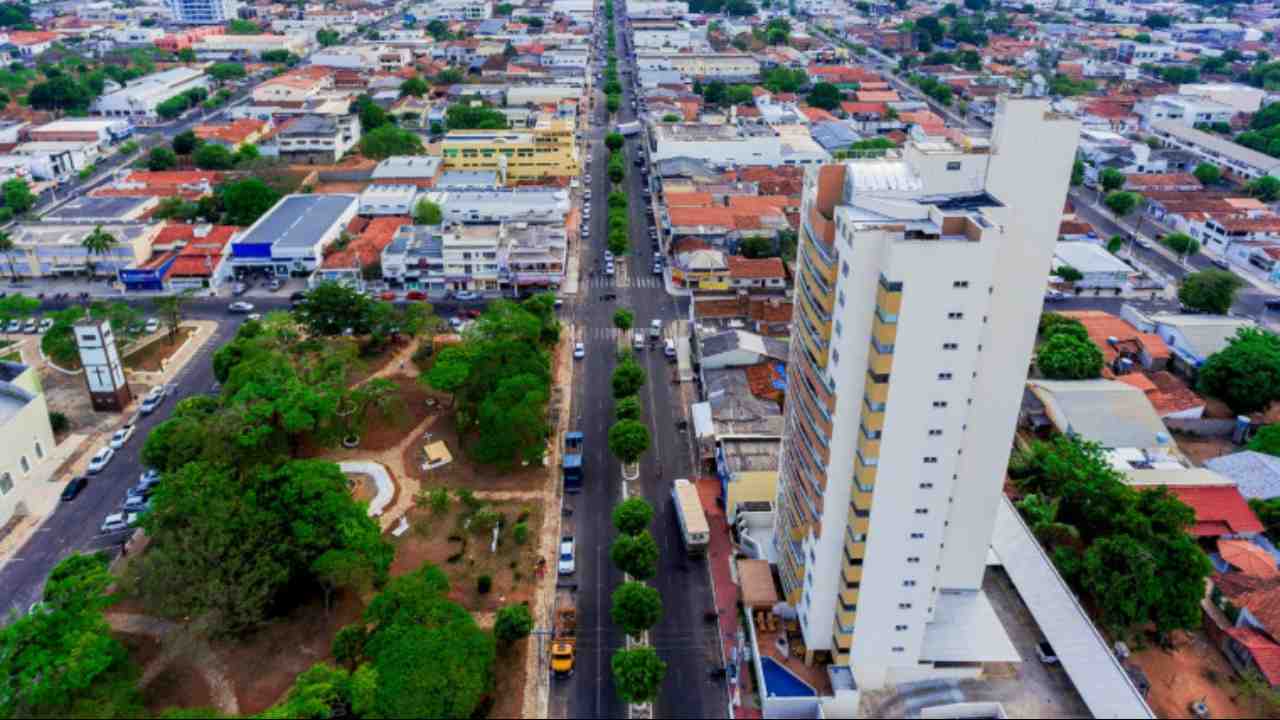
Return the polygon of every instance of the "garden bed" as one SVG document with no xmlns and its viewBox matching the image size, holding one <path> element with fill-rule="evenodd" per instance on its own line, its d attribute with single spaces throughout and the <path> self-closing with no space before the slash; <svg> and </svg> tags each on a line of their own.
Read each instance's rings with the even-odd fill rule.
<svg viewBox="0 0 1280 720">
<path fill-rule="evenodd" d="M 426 507 L 419 507 L 409 512 L 410 532 L 395 540 L 397 552 L 390 574 L 397 576 L 416 570 L 425 562 L 433 563 L 442 569 L 449 578 L 451 587 L 449 597 L 473 612 L 494 612 L 503 605 L 531 601 L 537 581 L 538 539 L 543 519 L 541 503 L 526 501 L 501 501 L 484 504 L 505 518 L 496 552 L 490 552 L 492 531 L 480 533 L 460 527 L 470 513 L 451 491 L 447 511 L 438 514 Z M 513 529 L 518 518 L 526 512 L 527 542 L 518 545 L 513 538 Z M 478 582 L 481 576 L 490 576 L 492 585 L 487 593 L 479 593 Z M 545 572 L 554 572 L 556 568 L 548 566 Z"/>
<path fill-rule="evenodd" d="M 133 371 L 156 372 L 163 370 L 165 362 L 179 350 L 195 331 L 195 328 L 179 326 L 175 340 L 171 343 L 166 332 L 164 337 L 153 341 L 123 358 L 124 364 L 126 368 Z"/>
<path fill-rule="evenodd" d="M 467 459 L 465 447 L 458 436 L 453 409 L 446 403 L 441 415 L 429 430 L 407 446 L 404 452 L 404 464 L 410 475 L 425 488 L 438 487 L 465 488 L 477 491 L 535 491 L 542 490 L 548 469 L 540 464 L 506 469 L 472 463 Z M 443 467 L 430 470 L 422 470 L 422 447 L 430 442 L 444 441 L 454 457 L 454 461 Z"/>
</svg>

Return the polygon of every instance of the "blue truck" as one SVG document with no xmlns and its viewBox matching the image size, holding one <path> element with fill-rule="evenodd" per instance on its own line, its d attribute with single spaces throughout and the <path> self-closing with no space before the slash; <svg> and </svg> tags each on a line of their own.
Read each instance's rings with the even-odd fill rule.
<svg viewBox="0 0 1280 720">
<path fill-rule="evenodd" d="M 565 493 L 572 493 L 581 492 L 583 479 L 583 458 L 582 451 L 584 443 L 584 433 L 575 431 L 566 433 L 564 437 L 564 447 L 562 463 L 562 473 Z"/>
</svg>

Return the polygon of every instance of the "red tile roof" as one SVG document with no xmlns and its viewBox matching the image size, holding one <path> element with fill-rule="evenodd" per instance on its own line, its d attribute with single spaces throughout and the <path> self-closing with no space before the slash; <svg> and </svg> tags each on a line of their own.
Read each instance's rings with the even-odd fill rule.
<svg viewBox="0 0 1280 720">
<path fill-rule="evenodd" d="M 1226 628 L 1225 632 L 1242 645 L 1252 657 L 1259 671 L 1271 686 L 1280 685 L 1280 646 L 1265 635 L 1247 626 Z"/>
<path fill-rule="evenodd" d="M 218 141 L 232 145 L 238 145 L 263 132 L 268 126 L 267 122 L 251 118 L 240 118 L 224 124 L 198 125 L 193 128 L 195 135 L 202 140 L 211 140 Z"/>
<path fill-rule="evenodd" d="M 201 226 L 170 222 L 161 229 L 153 242 L 158 245 L 174 244 L 185 242 L 176 259 L 167 272 L 166 279 L 177 276 L 186 277 L 210 277 L 222 260 L 225 246 L 240 228 L 221 225 Z M 197 228 L 204 234 L 196 237 Z"/>
<path fill-rule="evenodd" d="M 1063 220 L 1060 224 L 1058 235 L 1063 236 L 1085 235 L 1093 231 L 1093 227 L 1090 223 L 1079 220 Z"/>
<path fill-rule="evenodd" d="M 775 278 L 786 279 L 785 267 L 781 259 L 776 257 L 768 258 L 748 258 L 741 256 L 731 255 L 726 258 L 729 271 L 731 277 L 741 279 L 770 279 Z"/>
<path fill-rule="evenodd" d="M 206 194 L 222 180 L 224 173 L 209 171 L 133 171 L 121 181 L 106 185 L 92 192 L 92 196 L 107 197 L 146 197 L 153 196 L 164 197 L 179 196 L 189 199 L 194 199 Z"/>
<path fill-rule="evenodd" d="M 841 110 L 850 115 L 867 115 L 882 116 L 887 113 L 887 105 L 881 102 L 859 102 L 845 101 L 840 104 Z"/>
<path fill-rule="evenodd" d="M 391 243 L 397 230 L 403 225 L 412 224 L 413 220 L 407 216 L 377 217 L 367 221 L 362 218 L 356 217 L 347 228 L 349 233 L 359 232 L 357 236 L 351 239 L 346 248 L 329 253 L 323 260 L 322 267 L 331 269 L 336 268 L 353 267 L 358 263 L 360 267 L 368 267 L 380 261 L 382 250 Z"/>
<path fill-rule="evenodd" d="M 1201 537 L 1215 537 L 1227 534 L 1259 534 L 1265 529 L 1234 484 L 1212 486 L 1167 486 L 1169 491 L 1195 511 L 1196 520 L 1191 530 L 1192 534 Z"/>
<path fill-rule="evenodd" d="M 1080 311 L 1063 311 L 1058 314 L 1076 320 L 1083 324 L 1092 342 L 1102 351 L 1105 360 L 1109 365 L 1119 354 L 1109 341 L 1110 337 L 1121 341 L 1136 340 L 1147 353 L 1155 360 L 1168 360 L 1170 353 L 1167 344 L 1157 334 L 1141 333 L 1131 324 L 1119 317 L 1101 310 L 1084 310 Z"/>
<path fill-rule="evenodd" d="M 665 198 L 665 202 L 668 208 L 685 207 L 710 207 L 714 204 L 712 194 L 704 192 L 674 192 L 666 194 Z"/>
</svg>

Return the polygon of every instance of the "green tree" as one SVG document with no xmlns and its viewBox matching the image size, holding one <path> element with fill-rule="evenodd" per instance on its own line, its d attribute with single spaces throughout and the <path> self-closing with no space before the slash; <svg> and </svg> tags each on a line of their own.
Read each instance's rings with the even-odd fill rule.
<svg viewBox="0 0 1280 720">
<path fill-rule="evenodd" d="M 11 278 L 17 280 L 18 276 L 14 262 L 15 251 L 17 246 L 9 232 L 0 230 L 0 255 L 4 256 L 10 272 Z M 18 298 L 22 298 L 26 296 L 12 296 Z"/>
<path fill-rule="evenodd" d="M 50 573 L 44 589 L 43 602 L 21 617 L 12 617 L 0 631 L 0 717 L 95 717 L 114 718 L 137 717 L 145 713 L 136 684 L 139 674 L 121 643 L 113 637 L 103 612 L 116 599 L 105 591 L 113 584 L 106 556 L 72 554 L 63 559 Z"/>
<path fill-rule="evenodd" d="M 1055 315 L 1047 312 L 1044 317 L 1052 316 L 1061 318 L 1061 322 L 1053 322 L 1046 325 L 1042 323 L 1044 329 L 1040 331 L 1041 340 L 1046 341 L 1053 336 L 1061 334 L 1069 335 L 1081 341 L 1089 341 L 1088 331 L 1080 321 L 1074 319 Z"/>
<path fill-rule="evenodd" d="M 1104 192 L 1111 193 L 1120 190 L 1125 184 L 1127 179 L 1124 174 L 1113 168 L 1103 168 L 1099 175 L 1099 182 Z"/>
<path fill-rule="evenodd" d="M 192 294 L 189 290 L 168 295 L 158 296 L 152 299 L 152 304 L 167 329 L 170 343 L 176 343 L 178 330 L 183 318 L 185 307 L 190 300 Z"/>
<path fill-rule="evenodd" d="M 352 106 L 352 111 L 356 113 L 360 120 L 362 131 L 366 134 L 390 123 L 391 119 L 383 109 L 375 103 L 369 95 L 365 94 L 357 97 Z"/>
<path fill-rule="evenodd" d="M 1103 359 L 1101 351 L 1090 341 L 1080 339 L 1069 334 L 1060 332 L 1053 335 L 1037 349 L 1035 361 L 1037 366 L 1046 378 L 1064 380 L 1077 380 L 1095 378 L 1100 375 Z"/>
<path fill-rule="evenodd" d="M 1274 542 L 1280 539 L 1280 498 L 1271 498 L 1267 499 L 1253 498 L 1248 501 L 1249 506 L 1262 523 L 1265 529 L 1266 536 Z M 1268 450 L 1261 451 L 1275 455 L 1270 450 L 1275 450 L 1274 444 L 1275 440 L 1273 432 L 1273 438 L 1269 441 Z M 1254 449 L 1251 442 L 1250 449 Z M 1261 429 L 1266 430 L 1270 426 Z"/>
<path fill-rule="evenodd" d="M 652 536 L 646 529 L 635 535 L 621 534 L 615 538 L 610 549 L 610 559 L 619 570 L 637 580 L 644 581 L 650 579 L 656 575 L 659 550 Z"/>
<path fill-rule="evenodd" d="M 478 101 L 469 101 L 465 100 L 449 106 L 446 111 L 446 129 L 451 130 L 478 129 L 507 129 L 509 125 L 507 118 L 502 112 L 479 103 Z"/>
<path fill-rule="evenodd" d="M 1113 254 L 1118 254 L 1123 247 L 1126 239 L 1119 235 L 1112 235 L 1107 242 L 1106 249 Z"/>
<path fill-rule="evenodd" d="M 246 70 L 242 64 L 233 62 L 220 62 L 209 66 L 204 72 L 219 82 L 224 82 L 229 80 L 240 79 L 246 77 Z"/>
<path fill-rule="evenodd" d="M 1164 236 L 1161 241 L 1168 248 L 1181 256 L 1189 256 L 1194 254 L 1199 251 L 1200 245 L 1197 241 L 1185 233 L 1175 232 Z"/>
<path fill-rule="evenodd" d="M 1250 440 L 1246 448 L 1250 450 L 1280 457 L 1280 424 L 1265 425 L 1258 430 Z"/>
<path fill-rule="evenodd" d="M 1280 338 L 1269 332 L 1255 328 L 1241 328 L 1222 350 L 1210 356 L 1201 366 L 1198 377 L 1197 391 L 1222 400 L 1236 413 L 1249 413 L 1267 408 L 1270 403 L 1280 398 Z"/>
<path fill-rule="evenodd" d="M 341 39 L 339 33 L 334 30 L 325 28 L 317 31 L 315 36 L 318 44 L 322 47 L 330 47 L 339 44 Z"/>
<path fill-rule="evenodd" d="M 80 241 L 81 246 L 86 252 L 86 274 L 91 277 L 94 273 L 94 268 L 96 264 L 93 259 L 100 256 L 104 257 L 112 253 L 119 244 L 118 240 L 111 234 L 105 231 L 102 226 L 98 225 Z"/>
<path fill-rule="evenodd" d="M 421 97 L 427 94 L 430 88 L 425 80 L 420 76 L 415 76 L 404 81 L 401 85 L 399 90 L 401 97 L 410 96 Z"/>
<path fill-rule="evenodd" d="M 494 634 L 499 643 L 510 644 L 529 636 L 533 630 L 534 622 L 527 603 L 505 605 L 496 612 L 494 624 Z"/>
<path fill-rule="evenodd" d="M 368 716 L 370 711 L 369 705 L 377 683 L 376 672 L 367 664 L 352 671 L 333 667 L 324 663 L 317 663 L 297 676 L 293 686 L 283 700 L 263 713 L 261 717 L 274 718 L 331 718 Z M 190 717 L 207 717 L 201 709 Z M 167 711 L 161 717 L 172 718 L 171 711 Z"/>
<path fill-rule="evenodd" d="M 33 207 L 36 199 L 27 182 L 19 178 L 13 178 L 0 185 L 0 193 L 3 197 L 4 207 L 9 209 L 16 215 L 21 215 Z"/>
<path fill-rule="evenodd" d="M 1236 292 L 1244 283 L 1231 272 L 1215 268 L 1211 268 L 1186 275 L 1178 290 L 1178 300 L 1186 307 L 1212 314 L 1225 315 L 1234 303 Z"/>
<path fill-rule="evenodd" d="M 1248 183 L 1247 188 L 1250 194 L 1265 202 L 1273 202 L 1280 198 L 1280 179 L 1267 175 L 1256 179 Z"/>
<path fill-rule="evenodd" d="M 624 308 L 620 308 L 613 314 L 613 322 L 614 326 L 625 333 L 633 327 L 634 321 L 634 314 L 629 310 Z"/>
<path fill-rule="evenodd" d="M 611 153 L 615 153 L 621 150 L 625 144 L 625 138 L 621 133 L 615 132 L 611 132 L 605 135 L 605 144 Z"/>
<path fill-rule="evenodd" d="M 615 529 L 622 533 L 629 535 L 636 535 L 647 530 L 652 520 L 653 514 L 653 507 L 641 497 L 631 497 L 616 505 L 612 514 L 612 519 Z"/>
<path fill-rule="evenodd" d="M 615 155 L 610 160 L 607 166 L 607 173 L 612 183 L 620 183 L 625 176 L 625 164 L 622 159 L 621 155 Z"/>
<path fill-rule="evenodd" d="M 614 415 L 617 420 L 639 420 L 642 409 L 638 397 L 634 396 L 619 399 L 615 402 L 614 411 Z"/>
<path fill-rule="evenodd" d="M 1104 203 L 1110 211 L 1119 217 L 1125 217 L 1135 210 L 1139 205 L 1141 201 L 1141 197 L 1137 193 L 1122 191 L 1116 191 L 1106 195 L 1104 199 Z"/>
<path fill-rule="evenodd" d="M 247 20 L 237 19 L 232 19 L 228 24 L 226 30 L 227 34 L 236 35 L 255 35 L 263 32 L 261 27 L 255 23 Z"/>
<path fill-rule="evenodd" d="M 1076 159 L 1073 164 L 1072 174 L 1070 182 L 1071 187 L 1078 187 L 1084 183 L 1085 164 L 1081 159 Z"/>
<path fill-rule="evenodd" d="M 620 698 L 627 703 L 646 703 L 656 701 L 666 670 L 666 665 L 651 646 L 638 646 L 631 649 L 620 649 L 615 651 L 610 661 L 616 689 Z"/>
<path fill-rule="evenodd" d="M 194 153 L 193 160 L 199 169 L 210 170 L 224 170 L 231 169 L 235 164 L 235 159 L 231 151 L 223 145 L 215 143 L 203 143 Z"/>
<path fill-rule="evenodd" d="M 661 598 L 657 590 L 641 582 L 630 581 L 624 583 L 615 590 L 612 596 L 611 620 L 629 635 L 637 637 L 661 621 L 663 609 Z"/>
<path fill-rule="evenodd" d="M 247 227 L 251 225 L 260 217 L 273 207 L 280 199 L 280 193 L 260 179 L 254 176 L 226 183 L 218 187 L 217 193 L 225 211 L 221 221 L 227 224 Z"/>
<path fill-rule="evenodd" d="M 606 95 L 606 109 L 608 113 L 612 114 L 617 112 L 621 105 L 621 98 L 618 94 Z"/>
<path fill-rule="evenodd" d="M 162 171 L 169 170 L 175 167 L 177 163 L 176 155 L 170 149 L 163 147 L 159 147 L 151 150 L 148 156 L 147 163 L 148 169 L 152 171 Z"/>
<path fill-rule="evenodd" d="M 1197 165 L 1194 170 L 1194 175 L 1203 185 L 1208 186 L 1215 185 L 1220 182 L 1222 174 L 1220 169 L 1217 165 L 1202 162 Z"/>
<path fill-rule="evenodd" d="M 1067 282 L 1077 282 L 1083 279 L 1083 274 L 1079 270 L 1072 266 L 1063 264 L 1053 269 L 1052 274 Z"/>
<path fill-rule="evenodd" d="M 833 84 L 825 82 L 819 82 L 813 86 L 806 98 L 807 103 L 812 106 L 828 110 L 833 110 L 839 107 L 842 97 L 840 90 Z"/>
<path fill-rule="evenodd" d="M 648 448 L 650 444 L 650 439 L 648 428 L 642 423 L 636 420 L 619 420 L 609 429 L 609 447 L 612 453 L 624 463 L 635 463 Z"/>
<path fill-rule="evenodd" d="M 632 360 L 627 360 L 618 365 L 615 369 L 611 381 L 614 397 L 619 398 L 635 395 L 645 382 L 645 374 L 643 369 Z"/>
<path fill-rule="evenodd" d="M 303 299 L 296 304 L 295 313 L 312 335 L 331 337 L 339 336 L 348 330 L 362 330 L 372 301 L 349 285 L 335 282 L 324 282 L 308 291 Z"/>
<path fill-rule="evenodd" d="M 416 224 L 423 225 L 440 225 L 443 221 L 443 213 L 442 209 L 438 204 L 426 199 L 422 199 L 416 205 L 414 211 L 414 220 Z"/>
<path fill-rule="evenodd" d="M 27 96 L 27 103 L 30 107 L 41 110 L 82 112 L 87 110 L 93 99 L 94 95 L 85 85 L 66 75 L 61 75 L 32 86 Z"/>
<path fill-rule="evenodd" d="M 173 152 L 181 156 L 190 155 L 204 142 L 198 138 L 192 130 L 187 130 L 174 136 L 172 143 Z"/>
<path fill-rule="evenodd" d="M 389 125 L 383 125 L 364 135 L 361 140 L 361 154 L 368 158 L 381 160 L 392 156 L 413 155 L 423 154 L 423 147 L 420 137 L 411 131 L 405 130 Z"/>
</svg>

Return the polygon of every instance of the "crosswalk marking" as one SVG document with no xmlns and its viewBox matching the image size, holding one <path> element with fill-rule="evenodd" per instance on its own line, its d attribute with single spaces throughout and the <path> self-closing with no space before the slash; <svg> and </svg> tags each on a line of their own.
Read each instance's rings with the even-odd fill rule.
<svg viewBox="0 0 1280 720">
<path fill-rule="evenodd" d="M 644 335 L 646 343 L 650 342 L 647 326 L 640 328 L 635 328 L 625 333 L 614 326 L 578 328 L 575 333 L 576 341 L 582 342 L 599 341 L 605 341 L 615 343 L 624 338 L 629 340 L 634 333 L 638 332 Z M 668 333 L 668 328 L 664 327 L 663 335 L 665 339 Z"/>
<path fill-rule="evenodd" d="M 592 289 L 608 289 L 627 288 L 631 287 L 656 289 L 665 287 L 663 277 L 649 275 L 640 277 L 624 277 L 617 279 L 601 276 L 588 278 L 588 287 Z"/>
</svg>

